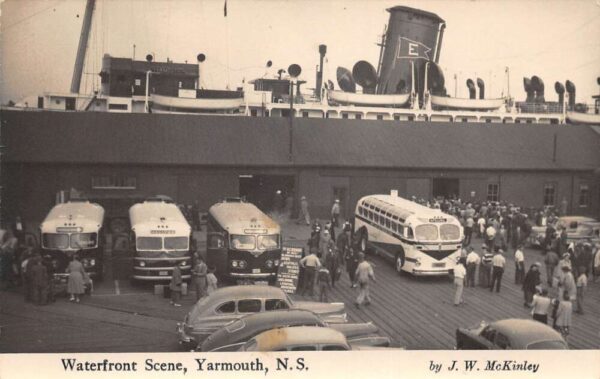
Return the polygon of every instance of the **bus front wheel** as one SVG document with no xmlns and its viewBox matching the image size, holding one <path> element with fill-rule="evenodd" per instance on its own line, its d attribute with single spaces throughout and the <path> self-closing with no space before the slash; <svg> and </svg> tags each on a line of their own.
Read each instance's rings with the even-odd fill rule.
<svg viewBox="0 0 600 379">
<path fill-rule="evenodd" d="M 403 252 L 401 252 L 396 255 L 395 264 L 395 268 L 399 275 L 402 271 L 402 267 L 404 266 L 404 261 L 405 261 Z"/>
<path fill-rule="evenodd" d="M 362 231 L 361 229 L 360 242 L 360 248 L 363 253 L 367 254 L 368 244 L 367 246 L 368 238 L 368 234 L 365 228 Z"/>
</svg>

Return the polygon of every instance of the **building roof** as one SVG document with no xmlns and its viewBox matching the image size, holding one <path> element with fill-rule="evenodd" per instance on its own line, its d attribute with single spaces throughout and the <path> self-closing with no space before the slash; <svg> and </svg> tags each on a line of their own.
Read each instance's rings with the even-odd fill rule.
<svg viewBox="0 0 600 379">
<path fill-rule="evenodd" d="M 316 167 L 410 169 L 551 170 L 581 170 L 592 171 L 600 167 L 600 135 L 588 126 L 568 125 L 439 123 L 330 119 L 296 118 L 293 122 L 293 165 L 289 160 L 289 120 L 285 118 L 240 117 L 199 115 L 143 114 L 127 114 L 98 112 L 16 111 L 2 109 L 2 136 L 6 151 L 4 158 L 8 162 L 100 164 L 185 165 L 253 167 Z M 553 160 L 555 135 L 556 152 Z"/>
</svg>

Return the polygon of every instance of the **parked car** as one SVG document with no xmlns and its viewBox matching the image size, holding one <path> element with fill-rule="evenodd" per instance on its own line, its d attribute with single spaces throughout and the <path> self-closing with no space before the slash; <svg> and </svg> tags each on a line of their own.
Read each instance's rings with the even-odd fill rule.
<svg viewBox="0 0 600 379">
<path fill-rule="evenodd" d="M 365 346 L 352 344 L 348 342 L 347 338 L 340 332 L 331 328 L 310 326 L 300 326 L 296 327 L 292 327 L 272 329 L 259 334 L 242 345 L 239 351 L 312 351 L 321 350 L 325 351 L 348 350 L 363 350 L 386 349 L 385 347 Z"/>
<path fill-rule="evenodd" d="M 567 228 L 567 236 L 568 240 L 574 238 L 576 238 L 579 233 L 578 228 L 581 223 L 597 221 L 594 219 L 589 217 L 579 216 L 564 216 L 558 218 L 556 222 L 553 225 L 555 229 L 562 228 Z M 538 247 L 542 245 L 545 239 L 546 231 L 547 226 L 534 226 L 530 235 L 528 239 L 529 245 L 532 246 Z"/>
<path fill-rule="evenodd" d="M 568 235 L 568 243 L 573 242 L 576 244 L 579 242 L 588 242 L 592 244 L 592 245 L 600 243 L 600 221 L 584 221 L 580 222 L 575 233 L 571 235 Z"/>
<path fill-rule="evenodd" d="M 364 323 L 346 323 L 328 324 L 319 315 L 307 310 L 289 309 L 285 310 L 258 313 L 245 316 L 224 326 L 216 331 L 198 345 L 196 351 L 237 351 L 242 345 L 255 336 L 271 329 L 286 327 L 313 326 L 318 327 L 330 327 L 344 334 L 348 342 L 354 344 L 385 347 L 390 345 L 390 338 L 377 335 L 378 329 L 372 322 Z"/>
<path fill-rule="evenodd" d="M 468 350 L 488 349 L 495 350 L 518 350 L 557 349 L 568 349 L 567 343 L 559 333 L 547 325 L 537 321 L 526 319 L 506 319 L 493 322 L 489 324 L 483 322 L 478 326 L 471 328 L 458 328 L 456 332 L 456 348 Z"/>
<path fill-rule="evenodd" d="M 268 311 L 291 309 L 307 309 L 317 314 L 327 323 L 343 323 L 347 321 L 344 303 L 323 303 L 307 301 L 293 301 L 281 288 L 264 285 L 240 285 L 220 288 L 208 296 L 202 298 L 194 305 L 182 323 L 178 323 L 176 328 L 179 335 L 179 342 L 194 348 L 207 337 L 225 325 L 246 315 Z"/>
</svg>

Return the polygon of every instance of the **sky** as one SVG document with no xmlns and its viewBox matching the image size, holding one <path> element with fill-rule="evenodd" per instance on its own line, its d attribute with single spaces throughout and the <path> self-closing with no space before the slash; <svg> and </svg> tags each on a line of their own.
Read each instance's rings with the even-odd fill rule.
<svg viewBox="0 0 600 379">
<path fill-rule="evenodd" d="M 341 1 L 323 0 L 227 0 L 227 17 L 223 17 L 225 0 L 97 0 L 81 91 L 91 92 L 98 87 L 102 54 L 132 58 L 141 59 L 151 52 L 157 61 L 194 62 L 198 52 L 207 55 L 205 84 L 211 88 L 234 88 L 265 73 L 265 63 L 272 59 L 274 69 L 286 68 L 293 63 L 300 64 L 307 88 L 314 87 L 319 43 L 328 45 L 325 78 L 335 80 L 335 70 L 339 65 L 351 69 L 355 62 L 366 59 L 376 67 L 379 54 L 378 42 L 390 15 L 385 9 L 398 5 L 410 6 L 435 13 L 447 22 L 439 62 L 444 71 L 449 94 L 454 95 L 454 75 L 458 76 L 457 97 L 469 97 L 465 81 L 479 77 L 486 81 L 486 97 L 500 97 L 508 92 L 519 101 L 524 99 L 523 76 L 539 75 L 546 83 L 546 101 L 557 101 L 553 82 L 570 79 L 577 85 L 577 101 L 592 102 L 591 96 L 600 94 L 596 78 L 600 77 L 600 0 L 470 0 L 422 1 L 352 0 Z M 0 104 L 47 92 L 69 92 L 86 0 L 3 0 L 0 7 Z M 509 67 L 510 85 L 504 68 Z"/>
</svg>

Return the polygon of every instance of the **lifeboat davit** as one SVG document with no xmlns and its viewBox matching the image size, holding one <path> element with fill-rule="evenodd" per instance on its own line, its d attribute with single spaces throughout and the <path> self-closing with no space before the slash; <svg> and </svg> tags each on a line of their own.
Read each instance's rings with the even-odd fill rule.
<svg viewBox="0 0 600 379">
<path fill-rule="evenodd" d="M 465 110 L 484 111 L 497 110 L 505 104 L 506 98 L 486 99 L 454 98 L 441 96 L 431 95 L 431 102 L 433 106 L 453 110 Z"/>
<path fill-rule="evenodd" d="M 378 106 L 385 107 L 400 107 L 408 103 L 411 94 L 372 94 L 356 93 L 332 90 L 327 91 L 329 101 L 344 105 Z"/>
</svg>

